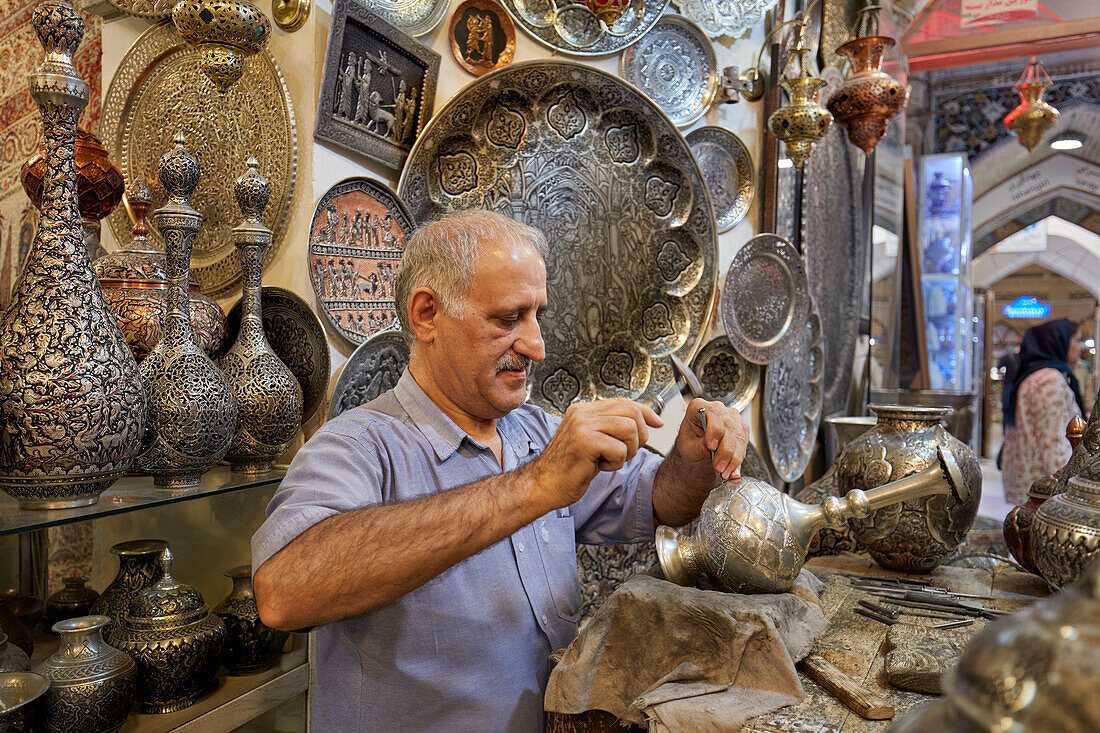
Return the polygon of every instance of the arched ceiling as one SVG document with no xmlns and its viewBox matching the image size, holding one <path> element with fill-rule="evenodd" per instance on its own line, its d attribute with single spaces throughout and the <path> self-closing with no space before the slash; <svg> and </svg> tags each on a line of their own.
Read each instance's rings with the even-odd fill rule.
<svg viewBox="0 0 1100 733">
<path fill-rule="evenodd" d="M 1056 189 L 1049 197 L 1027 208 L 1006 212 L 1002 217 L 981 225 L 975 232 L 972 248 L 975 257 L 984 252 L 992 246 L 1021 230 L 1048 217 L 1053 216 L 1077 225 L 1095 234 L 1100 235 L 1100 207 L 1078 200 L 1072 194 L 1063 189 Z"/>
<path fill-rule="evenodd" d="M 1066 236 L 1055 235 L 1047 237 L 1047 249 L 1040 252 L 998 252 L 994 249 L 985 251 L 972 261 L 972 275 L 975 288 L 988 288 L 998 281 L 1032 264 L 1038 264 L 1080 285 L 1100 301 L 1100 257 L 1086 246 Z"/>
</svg>

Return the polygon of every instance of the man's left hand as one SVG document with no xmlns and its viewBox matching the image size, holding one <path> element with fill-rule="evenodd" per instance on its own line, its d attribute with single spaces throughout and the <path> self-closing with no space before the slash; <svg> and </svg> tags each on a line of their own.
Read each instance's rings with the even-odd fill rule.
<svg viewBox="0 0 1100 733">
<path fill-rule="evenodd" d="M 696 398 L 691 401 L 679 429 L 674 448 L 686 464 L 693 467 L 705 463 L 710 463 L 715 471 L 725 479 L 740 476 L 740 468 L 745 456 L 750 433 L 749 427 L 738 412 L 721 403 Z M 700 408 L 705 409 L 707 423 L 705 432 L 698 412 Z"/>
</svg>

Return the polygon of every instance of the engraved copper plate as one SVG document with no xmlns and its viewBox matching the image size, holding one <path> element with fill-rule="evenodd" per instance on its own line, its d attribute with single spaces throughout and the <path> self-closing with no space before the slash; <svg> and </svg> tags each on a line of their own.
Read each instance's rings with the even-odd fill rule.
<svg viewBox="0 0 1100 733">
<path fill-rule="evenodd" d="M 711 42 L 694 23 L 681 16 L 669 14 L 662 17 L 643 38 L 626 49 L 620 59 L 620 75 L 640 89 L 663 110 L 678 127 L 689 126 L 703 116 L 715 99 L 719 86 L 718 67 Z"/>
<path fill-rule="evenodd" d="M 164 205 L 167 198 L 156 173 L 161 156 L 170 149 L 177 130 L 185 132 L 188 150 L 197 158 L 202 174 L 191 204 L 203 214 L 203 224 L 196 238 L 190 269 L 205 294 L 223 297 L 241 282 L 242 272 L 239 257 L 230 232 L 243 218 L 230 191 L 232 183 L 246 170 L 245 160 L 254 155 L 260 162 L 260 171 L 271 183 L 271 198 L 262 220 L 273 230 L 273 241 L 264 263 L 271 263 L 281 245 L 288 221 L 296 176 L 297 142 L 293 104 L 280 69 L 267 49 L 245 59 L 243 77 L 222 95 L 199 68 L 199 51 L 179 35 L 170 21 L 150 28 L 136 40 L 123 58 L 107 92 L 101 117 L 102 141 L 128 182 L 140 171 L 153 188 L 153 210 Z M 121 205 L 107 219 L 117 242 L 128 242 L 131 224 Z M 158 231 L 151 227 L 148 240 L 163 251 L 163 242 Z"/>
<path fill-rule="evenodd" d="M 323 325 L 317 315 L 303 299 L 293 292 L 274 286 L 264 286 L 261 291 L 262 318 L 268 342 L 277 355 L 296 377 L 302 389 L 303 397 L 303 424 L 308 423 L 325 399 L 330 377 L 330 357 Z M 235 343 L 241 320 L 242 305 L 239 299 L 227 315 L 228 329 L 227 348 Z"/>
<path fill-rule="evenodd" d="M 687 134 L 686 138 L 708 187 L 720 234 L 729 230 L 745 218 L 755 193 L 754 169 L 749 151 L 738 137 L 724 128 L 709 126 L 696 129 Z"/>
<path fill-rule="evenodd" d="M 435 116 L 413 148 L 398 189 L 418 222 L 452 209 L 489 208 L 542 229 L 552 246 L 547 265 L 549 306 L 542 324 L 548 358 L 533 369 L 532 402 L 561 413 L 575 400 L 664 393 L 676 380 L 664 357 L 674 352 L 688 362 L 701 338 L 700 330 L 713 302 L 717 234 L 706 186 L 682 136 L 655 104 L 620 79 L 597 69 L 566 61 L 539 61 L 512 65 L 469 84 Z"/>
<path fill-rule="evenodd" d="M 347 410 L 363 405 L 395 387 L 409 360 L 409 351 L 402 332 L 398 330 L 379 332 L 360 345 L 346 363 L 336 384 L 327 417 L 331 419 Z"/>
<path fill-rule="evenodd" d="M 822 378 L 824 371 L 824 355 L 821 337 L 821 319 L 815 309 L 798 329 L 794 347 L 766 369 L 764 391 L 764 419 L 767 444 L 778 475 L 783 481 L 792 482 L 804 472 L 812 454 L 822 413 Z"/>
<path fill-rule="evenodd" d="M 617 53 L 642 38 L 654 25 L 668 6 L 671 0 L 621 0 L 624 7 L 622 15 L 609 25 L 595 15 L 585 2 L 570 0 L 501 0 L 514 20 L 535 40 L 552 49 L 574 56 L 603 56 Z"/>
<path fill-rule="evenodd" d="M 512 60 L 515 50 L 515 30 L 513 20 L 495 0 L 465 0 L 454 11 L 449 26 L 450 47 L 455 60 L 467 71 L 477 76 L 508 65 Z"/>
<path fill-rule="evenodd" d="M 367 0 L 363 4 L 387 21 L 411 36 L 418 37 L 426 34 L 433 30 L 445 17 L 448 4 L 448 0 Z"/>
<path fill-rule="evenodd" d="M 721 401 L 728 406 L 740 411 L 749 405 L 756 394 L 760 383 L 761 370 L 759 366 L 746 360 L 734 349 L 727 336 L 723 335 L 711 340 L 701 349 L 690 365 L 702 384 L 705 399 Z"/>
<path fill-rule="evenodd" d="M 340 334 L 354 343 L 362 343 L 373 334 L 395 327 L 397 320 L 394 292 L 396 277 L 406 240 L 414 230 L 411 215 L 395 194 L 383 184 L 368 178 L 351 178 L 340 182 L 327 191 L 318 202 L 310 228 L 309 257 L 310 278 L 317 298 L 330 322 Z"/>
<path fill-rule="evenodd" d="M 774 234 L 762 234 L 751 239 L 734 256 L 724 281 L 720 311 L 724 328 L 733 346 L 750 362 L 769 365 L 793 347 L 798 337 L 798 327 L 805 323 L 809 310 L 807 283 L 802 257 L 790 242 Z"/>
</svg>

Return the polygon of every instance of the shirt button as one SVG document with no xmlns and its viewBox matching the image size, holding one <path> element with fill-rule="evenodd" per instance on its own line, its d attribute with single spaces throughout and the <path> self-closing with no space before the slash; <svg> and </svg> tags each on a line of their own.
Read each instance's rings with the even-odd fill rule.
<svg viewBox="0 0 1100 733">
<path fill-rule="evenodd" d="M 546 614 L 542 614 L 541 619 L 544 626 L 548 625 L 548 618 Z"/>
<path fill-rule="evenodd" d="M 517 549 L 519 552 L 523 552 L 525 548 L 523 543 L 520 541 L 517 545 Z"/>
<path fill-rule="evenodd" d="M 544 522 L 540 523 L 540 531 L 544 542 L 549 543 L 550 539 L 549 533 Z"/>
</svg>

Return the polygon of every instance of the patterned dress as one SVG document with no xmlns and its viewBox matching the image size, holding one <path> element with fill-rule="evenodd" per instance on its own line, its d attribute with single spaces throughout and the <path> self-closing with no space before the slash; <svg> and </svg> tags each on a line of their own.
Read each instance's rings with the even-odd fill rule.
<svg viewBox="0 0 1100 733">
<path fill-rule="evenodd" d="M 1034 480 L 1058 470 L 1068 461 L 1072 451 L 1065 434 L 1068 422 L 1080 412 L 1065 376 L 1055 368 L 1043 368 L 1028 376 L 1018 387 L 1015 426 L 1006 426 L 1004 452 L 1002 462 L 1005 499 L 1014 504 L 1023 504 L 1027 501 L 1026 493 Z"/>
</svg>

